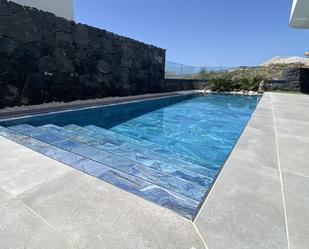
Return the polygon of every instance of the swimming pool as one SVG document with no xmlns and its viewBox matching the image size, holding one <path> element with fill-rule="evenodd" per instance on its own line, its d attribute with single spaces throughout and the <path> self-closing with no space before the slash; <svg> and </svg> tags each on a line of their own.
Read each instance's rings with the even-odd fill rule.
<svg viewBox="0 0 309 249">
<path fill-rule="evenodd" d="M 256 107 L 260 98 L 259 96 L 245 96 L 225 94 L 187 94 L 114 105 L 81 109 L 30 116 L 0 121 L 0 135 L 12 140 L 38 152 L 146 199 L 170 209 L 189 219 L 193 219 L 212 185 Z"/>
</svg>

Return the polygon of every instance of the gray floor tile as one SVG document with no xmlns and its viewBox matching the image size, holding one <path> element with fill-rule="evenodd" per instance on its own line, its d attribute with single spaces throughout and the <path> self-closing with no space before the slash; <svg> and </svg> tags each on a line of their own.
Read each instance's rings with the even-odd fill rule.
<svg viewBox="0 0 309 249">
<path fill-rule="evenodd" d="M 52 225 L 61 231 L 61 233 L 75 243 L 79 245 L 79 248 L 95 249 L 100 248 L 104 249 L 131 248 L 137 249 L 152 248 L 170 248 L 181 249 L 194 248 L 198 249 L 204 247 L 191 222 L 167 210 L 118 189 L 110 185 L 91 177 L 85 175 L 79 172 L 74 172 L 33 189 L 18 197 L 37 212 Z"/>
<path fill-rule="evenodd" d="M 239 159 L 248 161 L 253 163 L 258 162 L 265 166 L 273 167 L 274 168 L 278 168 L 276 148 L 276 143 L 274 133 L 266 132 L 258 129 L 247 127 L 239 140 L 232 153 L 232 155 Z"/>
<path fill-rule="evenodd" d="M 271 101 L 270 100 L 268 101 L 261 101 L 259 104 L 259 108 L 261 108 L 266 109 L 271 111 Z"/>
<path fill-rule="evenodd" d="M 2 175 L 0 179 L 0 187 L 4 188 L 7 191 L 14 195 L 17 195 L 29 189 L 42 183 L 50 180 L 60 175 L 69 170 L 69 168 L 64 170 L 59 170 L 52 160 L 49 165 L 45 164 L 34 158 L 29 158 L 29 160 L 24 160 L 23 162 L 16 160 L 10 163 L 6 163 L 7 167 L 0 170 L 0 174 Z"/>
<path fill-rule="evenodd" d="M 304 94 L 285 94 L 271 93 L 271 96 L 273 103 L 280 102 L 287 102 L 290 104 L 294 104 L 292 103 L 299 104 L 309 104 L 309 96 Z"/>
<path fill-rule="evenodd" d="M 66 172 L 71 171 L 71 169 L 55 161 L 50 159 L 10 141 L 0 137 L 1 152 L 6 153 L 5 151 L 9 148 L 16 147 L 13 153 L 8 152 L 10 156 L 8 157 L 2 156 L 0 166 L 0 187 L 1 187 L 13 195 L 17 195 L 29 189 L 42 183 L 50 180 L 53 178 L 63 174 Z M 17 154 L 14 156 L 15 152 Z"/>
<path fill-rule="evenodd" d="M 271 111 L 271 95 L 267 93 L 264 93 L 263 96 L 260 101 L 258 107 L 258 109 L 263 108 L 266 112 L 266 110 Z"/>
<path fill-rule="evenodd" d="M 286 173 L 283 173 L 283 179 L 285 200 L 286 204 L 287 217 L 287 221 L 289 230 L 290 246 L 291 249 L 309 249 L 309 213 L 308 209 L 309 205 L 309 178 Z"/>
<path fill-rule="evenodd" d="M 287 241 L 281 188 L 279 174 L 277 170 L 259 165 L 253 165 L 248 162 L 236 159 L 230 158 L 224 168 L 215 186 L 209 196 L 196 221 L 197 227 L 204 238 L 209 248 L 222 249 L 240 249 L 244 248 L 257 249 L 282 249 L 287 248 Z"/>
<path fill-rule="evenodd" d="M 309 111 L 308 113 L 309 106 L 304 106 L 294 105 L 290 103 L 283 104 L 273 103 L 274 110 L 274 114 L 276 118 L 281 118 L 293 120 L 304 121 L 308 122 L 309 120 Z"/>
<path fill-rule="evenodd" d="M 262 102 L 260 103 L 270 105 L 269 108 L 267 105 L 267 107 L 263 107 L 259 105 L 256 109 L 253 114 L 253 116 L 255 115 L 267 117 L 272 118 L 272 108 L 270 108 L 271 106 L 271 102 L 270 101 L 265 103 Z"/>
<path fill-rule="evenodd" d="M 273 101 L 272 103 L 275 108 L 276 109 L 280 109 L 278 108 L 282 109 L 289 108 L 287 109 L 296 108 L 308 108 L 309 106 L 309 102 L 301 101 L 298 102 L 294 101 L 286 101 L 282 100 L 284 101 Z"/>
<path fill-rule="evenodd" d="M 260 114 L 262 113 L 256 112 L 258 113 L 254 113 L 247 126 L 248 127 L 256 129 L 261 131 L 264 133 L 268 132 L 266 133 L 274 134 L 273 118 L 272 114 L 268 115 Z"/>
<path fill-rule="evenodd" d="M 1 160 L 11 160 L 16 158 L 17 156 L 22 155 L 28 151 L 30 150 L 21 145 L 15 143 L 1 136 L 0 137 L 0 149 L 1 147 L 0 154 Z M 0 163 L 0 168 L 3 167 L 5 167 L 5 165 L 1 164 Z M 6 156 L 9 155 L 11 156 Z"/>
<path fill-rule="evenodd" d="M 5 202 L 0 202 L 0 249 L 23 249 L 27 248 L 32 249 L 77 249 L 69 242 L 59 233 L 38 217 L 30 211 L 21 203 L 15 199 L 12 199 Z"/>
<path fill-rule="evenodd" d="M 11 199 L 13 199 L 13 196 L 6 191 L 4 189 L 0 188 L 0 203 L 3 203 Z"/>
<path fill-rule="evenodd" d="M 295 174 L 309 177 L 309 138 L 292 136 L 289 136 L 278 134 L 278 145 L 280 160 L 281 170 L 285 172 L 293 173 Z"/>
<path fill-rule="evenodd" d="M 276 131 L 278 134 L 295 136 L 308 137 L 309 137 L 309 122 L 303 121 L 293 120 L 289 119 L 277 118 L 275 120 L 276 127 Z"/>
</svg>

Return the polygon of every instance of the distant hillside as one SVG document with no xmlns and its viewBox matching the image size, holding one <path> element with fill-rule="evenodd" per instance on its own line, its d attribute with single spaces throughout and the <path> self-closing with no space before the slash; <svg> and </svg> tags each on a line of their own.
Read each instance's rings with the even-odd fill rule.
<svg viewBox="0 0 309 249">
<path fill-rule="evenodd" d="M 208 72 L 207 77 L 209 78 L 213 78 L 225 76 L 229 76 L 233 79 L 247 78 L 260 77 L 267 80 L 282 80 L 286 79 L 286 75 L 289 69 L 289 68 L 300 67 L 309 67 L 309 59 L 307 58 L 295 56 L 285 57 L 279 57 L 279 56 L 270 59 L 257 66 L 251 67 L 243 67 L 232 69 L 227 71 L 215 72 Z M 199 76 L 197 74 L 197 79 Z"/>
<path fill-rule="evenodd" d="M 295 56 L 284 57 L 276 56 L 278 57 L 274 57 L 266 61 L 259 65 L 260 66 L 267 67 L 273 65 L 283 65 L 298 64 L 302 65 L 307 66 L 309 67 L 309 59 L 307 58 Z"/>
<path fill-rule="evenodd" d="M 200 72 L 189 72 L 186 74 L 177 74 L 176 71 L 172 70 L 166 72 L 166 78 L 194 79 L 203 79 L 208 78 L 208 79 L 226 76 L 234 79 L 247 78 L 260 77 L 267 80 L 285 80 L 287 72 L 292 68 L 303 67 L 309 67 L 309 58 L 300 57 L 296 56 L 282 57 L 277 56 L 270 59 L 256 66 L 232 68 L 219 68 L 216 70 L 210 70 L 213 68 L 205 68 L 205 71 L 201 70 Z"/>
<path fill-rule="evenodd" d="M 286 76 L 286 71 L 289 66 L 283 66 L 281 63 L 280 66 L 272 64 L 268 66 L 251 67 L 247 67 L 239 68 L 231 70 L 224 72 L 212 72 L 208 73 L 208 78 L 212 78 L 224 76 L 228 76 L 232 78 L 233 79 L 245 78 L 262 77 L 263 79 L 272 80 L 284 80 Z"/>
</svg>

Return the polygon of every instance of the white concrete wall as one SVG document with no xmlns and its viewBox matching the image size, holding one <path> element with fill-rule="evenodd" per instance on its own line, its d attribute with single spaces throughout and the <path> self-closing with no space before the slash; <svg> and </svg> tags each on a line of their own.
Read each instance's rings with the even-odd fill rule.
<svg viewBox="0 0 309 249">
<path fill-rule="evenodd" d="M 31 6 L 41 10 L 48 11 L 53 13 L 57 16 L 63 17 L 70 20 L 74 20 L 73 5 L 73 0 L 13 0 L 13 1 L 26 6 Z"/>
<path fill-rule="evenodd" d="M 301 28 L 308 29 L 309 27 L 309 0 L 293 0 L 292 11 L 291 13 L 290 26 L 296 28 Z"/>
</svg>

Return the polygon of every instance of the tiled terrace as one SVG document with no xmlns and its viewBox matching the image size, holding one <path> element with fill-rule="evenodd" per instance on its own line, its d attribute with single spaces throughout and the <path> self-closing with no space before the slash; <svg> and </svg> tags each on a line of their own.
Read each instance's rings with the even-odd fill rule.
<svg viewBox="0 0 309 249">
<path fill-rule="evenodd" d="M 173 248 L 178 249 L 182 248 L 235 249 L 251 248 L 280 249 L 309 249 L 309 213 L 307 209 L 309 205 L 309 96 L 288 94 L 266 93 L 224 167 L 216 183 L 205 202 L 196 219 L 192 222 L 168 210 L 55 161 L 4 138 L 0 136 L 0 248 L 10 249 L 14 248 L 88 248 L 122 248 Z"/>
</svg>

